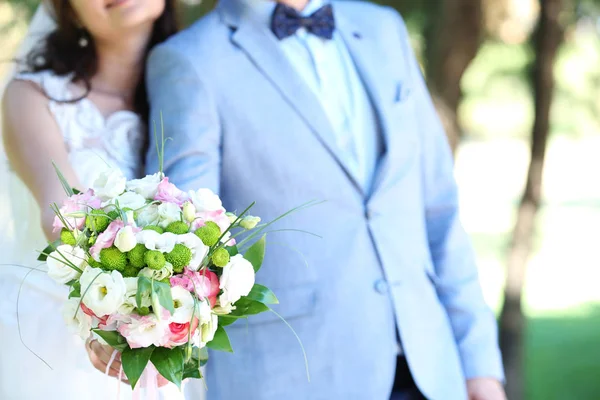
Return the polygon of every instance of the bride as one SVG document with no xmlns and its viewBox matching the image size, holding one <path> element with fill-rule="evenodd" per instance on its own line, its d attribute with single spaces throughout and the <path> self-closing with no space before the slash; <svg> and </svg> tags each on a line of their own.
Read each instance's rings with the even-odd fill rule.
<svg viewBox="0 0 600 400">
<path fill-rule="evenodd" d="M 45 247 L 44 233 L 49 241 L 57 238 L 51 227 L 54 216 L 48 205 L 62 202 L 65 194 L 52 166 L 53 161 L 74 187 L 89 188 L 100 170 L 109 165 L 120 168 L 130 180 L 142 172 L 142 161 L 147 135 L 145 126 L 148 110 L 144 81 L 144 65 L 149 49 L 176 32 L 175 0 L 52 0 L 39 9 L 24 46 L 28 53 L 25 65 L 7 85 L 2 103 L 3 140 L 10 167 L 8 194 L 11 206 L 6 207 L 4 229 L 0 245 L 0 355 L 0 398 L 8 400 L 65 399 L 98 399 L 115 398 L 118 383 L 109 381 L 92 366 L 80 339 L 68 332 L 62 319 L 61 307 L 67 293 L 40 272 L 32 271 L 24 281 L 26 269 L 9 266 L 10 262 L 37 269 L 35 251 Z M 98 369 L 107 364 L 111 352 L 108 348 L 103 358 L 90 356 Z M 121 384 L 121 393 L 131 398 L 131 391 Z M 170 399 L 177 397 L 167 394 L 171 387 L 166 387 L 161 394 Z M 30 43 L 40 41 L 40 46 L 31 49 Z M 20 291 L 18 313 L 15 302 Z"/>
</svg>

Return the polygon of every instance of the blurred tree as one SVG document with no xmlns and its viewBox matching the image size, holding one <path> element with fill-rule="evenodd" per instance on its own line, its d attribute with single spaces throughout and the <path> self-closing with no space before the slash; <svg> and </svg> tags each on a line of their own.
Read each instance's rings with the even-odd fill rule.
<svg viewBox="0 0 600 400">
<path fill-rule="evenodd" d="M 564 39 L 564 30 L 561 18 L 565 11 L 573 8 L 573 0 L 540 0 L 541 12 L 534 40 L 535 59 L 532 70 L 531 79 L 533 86 L 535 106 L 535 119 L 531 137 L 531 157 L 525 190 L 518 211 L 507 262 L 507 273 L 503 307 L 500 318 L 500 339 L 507 376 L 507 395 L 510 400 L 520 400 L 524 398 L 524 368 L 523 364 L 525 319 L 522 308 L 522 294 L 527 264 L 531 250 L 536 215 L 540 206 L 542 178 L 546 148 L 550 126 L 550 112 L 555 85 L 554 64 L 558 50 Z"/>
</svg>

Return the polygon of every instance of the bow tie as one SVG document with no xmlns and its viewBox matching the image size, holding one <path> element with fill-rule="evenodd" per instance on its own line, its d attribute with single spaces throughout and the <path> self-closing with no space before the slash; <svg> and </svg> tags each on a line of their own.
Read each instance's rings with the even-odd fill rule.
<svg viewBox="0 0 600 400">
<path fill-rule="evenodd" d="M 307 17 L 303 17 L 293 8 L 279 3 L 276 7 L 273 14 L 271 24 L 271 28 L 276 37 L 281 40 L 295 34 L 299 29 L 303 27 L 312 34 L 325 39 L 332 39 L 335 28 L 335 22 L 332 5 L 327 5 L 323 6 L 311 15 Z"/>
</svg>

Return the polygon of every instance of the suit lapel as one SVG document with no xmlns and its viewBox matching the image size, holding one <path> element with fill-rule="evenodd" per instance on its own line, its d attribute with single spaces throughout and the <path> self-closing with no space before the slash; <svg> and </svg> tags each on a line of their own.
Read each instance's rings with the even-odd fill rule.
<svg viewBox="0 0 600 400">
<path fill-rule="evenodd" d="M 342 36 L 369 96 L 371 103 L 375 110 L 380 125 L 384 151 L 378 163 L 369 197 L 373 196 L 381 185 L 386 173 L 390 166 L 390 152 L 391 148 L 389 131 L 387 127 L 388 104 L 392 105 L 393 94 L 392 85 L 384 78 L 390 76 L 382 69 L 381 54 L 376 53 L 377 45 L 368 34 L 364 33 L 352 22 L 346 19 L 340 7 L 336 7 L 335 12 L 337 29 Z"/>
<path fill-rule="evenodd" d="M 343 169 L 356 188 L 362 192 L 362 188 L 358 181 L 340 156 L 340 151 L 334 139 L 333 129 L 319 99 L 302 79 L 280 49 L 278 40 L 267 27 L 263 27 L 248 18 L 242 18 L 243 10 L 239 8 L 238 2 L 230 0 L 222 0 L 220 11 L 226 23 L 234 29 L 231 40 L 243 50 L 256 67 L 274 87 L 278 90 L 289 105 L 297 112 Z"/>
</svg>

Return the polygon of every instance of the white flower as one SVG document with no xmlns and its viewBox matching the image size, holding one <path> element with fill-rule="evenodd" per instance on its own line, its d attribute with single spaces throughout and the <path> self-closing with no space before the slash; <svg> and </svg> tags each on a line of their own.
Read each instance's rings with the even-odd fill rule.
<svg viewBox="0 0 600 400">
<path fill-rule="evenodd" d="M 126 209 L 136 210 L 140 209 L 146 205 L 146 199 L 139 194 L 134 192 L 128 191 L 110 200 L 109 203 L 116 205 L 118 202 L 118 206 L 122 209 Z"/>
<path fill-rule="evenodd" d="M 108 169 L 101 173 L 97 179 L 93 183 L 94 194 L 104 201 L 112 199 L 120 195 L 125 191 L 126 179 L 120 170 L 116 169 Z"/>
<path fill-rule="evenodd" d="M 121 274 L 117 271 L 113 271 L 109 274 L 98 268 L 88 267 L 81 276 L 80 281 L 84 304 L 93 311 L 96 316 L 101 317 L 114 313 L 124 302 L 127 289 L 125 282 Z"/>
<path fill-rule="evenodd" d="M 166 262 L 164 267 L 159 270 L 154 270 L 150 268 L 146 267 L 139 272 L 138 276 L 144 276 L 158 281 L 162 281 L 163 279 L 170 278 L 173 274 L 173 266 L 170 262 Z"/>
<path fill-rule="evenodd" d="M 209 247 L 205 245 L 199 237 L 193 233 L 188 233 L 181 235 L 177 235 L 177 243 L 182 244 L 187 247 L 192 251 L 192 258 L 188 265 L 189 270 L 198 271 L 208 253 L 210 249 Z"/>
<path fill-rule="evenodd" d="M 166 228 L 170 223 L 182 220 L 181 219 L 181 211 L 180 207 L 176 204 L 172 203 L 163 203 L 158 206 L 158 214 L 160 219 L 159 224 L 161 227 Z"/>
<path fill-rule="evenodd" d="M 123 304 L 119 307 L 118 312 L 120 314 L 127 315 L 131 314 L 133 310 L 137 308 L 137 304 L 136 297 L 138 285 L 138 278 L 130 277 L 124 278 L 126 287 L 126 291 Z M 148 307 L 151 305 L 151 301 L 150 297 L 146 292 L 146 295 L 142 297 L 142 307 Z"/>
<path fill-rule="evenodd" d="M 183 206 L 183 216 L 186 222 L 193 222 L 196 218 L 196 208 L 193 204 L 189 202 L 185 202 Z"/>
<path fill-rule="evenodd" d="M 120 229 L 116 235 L 114 242 L 114 244 L 122 253 L 128 252 L 134 248 L 137 243 L 136 239 L 136 235 L 133 231 L 132 227 L 128 225 Z"/>
<path fill-rule="evenodd" d="M 158 205 L 152 204 L 146 207 L 138 213 L 136 221 L 138 226 L 144 227 L 150 225 L 158 225 L 160 218 L 158 211 Z"/>
<path fill-rule="evenodd" d="M 63 318 L 68 328 L 85 340 L 90 335 L 90 331 L 92 327 L 92 317 L 85 314 L 79 306 L 80 300 L 79 298 L 71 298 L 65 302 L 63 309 Z"/>
<path fill-rule="evenodd" d="M 73 265 L 83 271 L 87 263 L 86 261 L 87 257 L 83 249 L 67 245 L 62 245 L 57 247 L 56 251 L 52 252 L 47 259 L 48 271 L 48 275 L 58 283 L 65 284 L 72 280 L 78 278 L 81 273 L 71 267 Z"/>
<path fill-rule="evenodd" d="M 227 303 L 221 304 L 219 298 L 219 305 L 214 307 L 212 311 L 216 314 L 219 315 L 227 315 L 232 313 L 232 312 L 237 308 L 230 303 Z"/>
<path fill-rule="evenodd" d="M 195 338 L 195 345 L 200 348 L 205 347 L 207 343 L 214 339 L 215 333 L 218 327 L 218 316 L 212 312 L 210 306 L 206 300 L 205 300 L 198 303 L 196 313 L 199 320 L 199 325 L 198 334 Z"/>
<path fill-rule="evenodd" d="M 179 286 L 175 286 L 171 288 L 172 299 L 173 299 L 175 311 L 171 318 L 171 322 L 173 322 L 181 324 L 190 323 L 192 319 L 192 315 L 194 314 L 194 299 L 189 291 Z"/>
<path fill-rule="evenodd" d="M 146 199 L 153 200 L 157 193 L 158 187 L 162 179 L 160 172 L 155 174 L 146 176 L 145 178 L 128 181 L 126 185 L 128 190 L 132 191 L 142 196 Z"/>
<path fill-rule="evenodd" d="M 155 231 L 151 230 L 144 230 L 136 233 L 136 239 L 137 243 L 144 244 L 148 250 L 156 250 L 164 253 L 168 253 L 172 251 L 178 241 L 178 235 L 169 232 L 161 234 Z"/>
<path fill-rule="evenodd" d="M 220 297 L 220 302 L 222 306 L 235 303 L 237 301 L 243 296 L 248 295 L 255 283 L 255 275 L 253 265 L 239 254 L 232 257 L 229 263 L 224 267 L 220 282 L 220 287 L 223 291 L 223 293 Z"/>
<path fill-rule="evenodd" d="M 211 189 L 203 188 L 196 191 L 189 191 L 189 197 L 192 202 L 196 208 L 198 212 L 207 212 L 223 210 L 221 199 Z"/>
<path fill-rule="evenodd" d="M 170 332 L 168 319 L 164 318 L 160 318 L 155 314 L 150 314 L 146 316 L 137 316 L 133 313 L 129 323 L 119 325 L 118 330 L 127 340 L 131 348 L 144 348 L 153 345 L 158 347 L 167 344 L 169 340 Z"/>
</svg>

